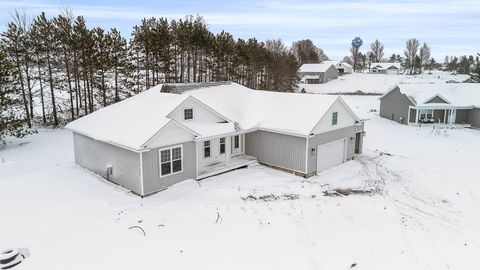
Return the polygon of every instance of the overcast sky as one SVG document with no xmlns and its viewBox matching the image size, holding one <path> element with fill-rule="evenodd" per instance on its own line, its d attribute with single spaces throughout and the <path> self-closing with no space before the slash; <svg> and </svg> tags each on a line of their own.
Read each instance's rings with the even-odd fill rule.
<svg viewBox="0 0 480 270">
<path fill-rule="evenodd" d="M 395 1 L 343 1 L 338 0 L 322 1 L 311 1 L 305 0 L 291 1 L 265 0 L 249 1 L 206 0 L 202 1 L 183 0 L 138 0 L 134 1 L 96 0 L 79 1 L 67 0 L 24 0 L 10 1 L 0 0 L 0 30 L 3 31 L 11 17 L 10 13 L 16 9 L 25 11 L 28 15 L 33 16 L 44 10 L 50 16 L 57 15 L 62 7 L 67 7 L 73 10 L 75 15 L 83 15 L 86 19 L 89 27 L 100 26 L 106 28 L 115 27 L 128 37 L 134 24 L 138 24 L 143 17 L 152 17 L 182 18 L 187 14 L 199 14 L 205 17 L 211 31 L 216 32 L 224 30 L 233 34 L 235 38 L 244 38 L 255 37 L 260 40 L 280 38 L 289 46 L 296 40 L 309 38 L 319 47 L 324 49 L 330 58 L 338 60 L 348 53 L 351 40 L 358 35 L 365 41 L 361 51 L 365 52 L 371 42 L 377 38 L 384 43 L 386 55 L 402 54 L 406 38 L 415 37 L 430 44 L 433 56 L 442 62 L 445 55 L 475 54 L 480 51 L 480 0 L 458 1 L 413 1 L 409 0 Z"/>
</svg>

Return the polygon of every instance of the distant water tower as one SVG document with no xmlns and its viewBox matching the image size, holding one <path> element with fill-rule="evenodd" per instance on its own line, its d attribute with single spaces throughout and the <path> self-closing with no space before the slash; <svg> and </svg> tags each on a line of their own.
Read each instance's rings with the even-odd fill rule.
<svg viewBox="0 0 480 270">
<path fill-rule="evenodd" d="M 353 59 L 354 63 L 353 68 L 355 72 L 357 69 L 357 64 L 359 48 L 363 45 L 363 41 L 360 37 L 356 37 L 352 40 L 351 44 L 353 49 Z"/>
</svg>

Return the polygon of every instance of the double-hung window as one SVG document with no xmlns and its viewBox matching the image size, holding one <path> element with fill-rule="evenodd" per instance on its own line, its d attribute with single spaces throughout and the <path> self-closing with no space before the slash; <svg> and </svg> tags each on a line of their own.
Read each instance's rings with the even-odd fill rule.
<svg viewBox="0 0 480 270">
<path fill-rule="evenodd" d="M 224 154 L 225 152 L 225 138 L 220 138 L 220 154 Z"/>
<path fill-rule="evenodd" d="M 193 118 L 193 109 L 184 109 L 184 120 L 192 120 Z"/>
<path fill-rule="evenodd" d="M 332 115 L 332 125 L 337 125 L 338 123 L 338 112 L 333 112 Z"/>
<path fill-rule="evenodd" d="M 160 172 L 162 177 L 177 173 L 182 172 L 182 161 L 183 163 L 182 157 L 183 155 L 181 146 L 175 146 L 175 147 L 163 149 L 160 150 Z"/>
<path fill-rule="evenodd" d="M 204 141 L 204 158 L 207 158 L 211 156 L 211 152 L 210 141 Z"/>
</svg>

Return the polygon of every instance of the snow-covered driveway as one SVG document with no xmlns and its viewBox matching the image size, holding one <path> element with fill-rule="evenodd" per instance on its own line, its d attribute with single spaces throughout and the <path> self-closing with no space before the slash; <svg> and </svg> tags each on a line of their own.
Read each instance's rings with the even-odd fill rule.
<svg viewBox="0 0 480 270">
<path fill-rule="evenodd" d="M 42 130 L 39 134 L 27 139 L 13 141 L 7 150 L 0 151 L 0 249 L 12 247 L 28 247 L 32 255 L 18 269 L 327 269 L 422 269 L 480 269 L 480 237 L 480 176 L 479 172 L 480 132 L 473 130 L 440 130 L 404 126 L 377 117 L 370 109 L 378 105 L 377 97 L 347 97 L 346 99 L 361 117 L 371 119 L 366 122 L 365 153 L 356 159 L 307 180 L 261 166 L 242 169 L 198 182 L 186 181 L 147 198 L 141 199 L 74 165 L 71 134 L 63 130 Z M 354 194 L 344 196 L 334 191 L 346 192 L 352 189 Z"/>
</svg>

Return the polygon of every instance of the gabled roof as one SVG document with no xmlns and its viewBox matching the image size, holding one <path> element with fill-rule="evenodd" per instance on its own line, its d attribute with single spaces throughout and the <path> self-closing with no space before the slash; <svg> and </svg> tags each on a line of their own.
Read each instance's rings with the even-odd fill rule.
<svg viewBox="0 0 480 270">
<path fill-rule="evenodd" d="M 330 67 L 335 66 L 331 63 L 327 63 L 329 62 L 325 63 L 309 64 L 303 64 L 300 68 L 299 72 L 321 72 L 319 73 L 327 71 Z"/>
<path fill-rule="evenodd" d="M 167 116 L 183 102 L 189 98 L 193 98 L 209 107 L 231 121 L 226 123 L 210 123 L 193 121 L 178 124 L 183 125 L 197 136 L 206 137 L 211 135 L 228 133 L 238 130 L 262 129 L 302 136 L 309 136 L 310 132 L 339 97 L 331 95 L 309 95 L 305 94 L 273 92 L 250 89 L 235 83 L 230 83 L 184 91 L 180 94 L 161 93 L 162 86 L 156 86 L 124 101 L 109 106 L 69 123 L 66 128 L 95 139 L 118 145 L 135 150 L 140 150 L 144 144 L 168 124 L 172 120 Z"/>
<path fill-rule="evenodd" d="M 184 93 L 193 96 L 211 107 L 215 110 L 220 112 L 228 118 L 234 120 L 241 129 L 245 130 L 254 128 L 281 131 L 282 132 L 308 136 L 312 129 L 336 100 L 338 96 L 330 95 L 310 95 L 295 93 L 274 92 L 258 90 L 253 90 L 237 84 L 231 84 L 227 86 L 217 87 L 212 87 L 196 90 L 189 91 Z"/>
<path fill-rule="evenodd" d="M 401 64 L 399 63 L 393 63 L 377 62 L 373 62 L 375 63 L 371 63 L 371 68 L 384 69 L 394 68 L 397 69 L 401 69 Z"/>
<path fill-rule="evenodd" d="M 398 88 L 401 93 L 406 95 L 416 105 L 423 104 L 438 96 L 444 100 L 449 104 L 460 107 L 467 107 L 469 106 L 480 107 L 480 84 L 472 83 L 437 83 L 433 84 L 419 83 L 413 84 L 400 84 L 394 87 L 379 98 L 381 99 L 397 88 Z"/>
<path fill-rule="evenodd" d="M 161 86 L 156 86 L 132 97 L 106 107 L 89 114 L 69 123 L 66 127 L 76 132 L 90 137 L 94 139 L 123 146 L 124 147 L 137 150 L 155 134 L 172 120 L 165 117 L 184 100 L 189 96 L 164 93 L 160 93 Z"/>
<path fill-rule="evenodd" d="M 352 68 L 350 67 L 353 67 L 349 64 L 345 62 L 341 61 L 325 60 L 327 61 L 322 61 L 322 64 L 331 64 L 337 67 L 337 66 L 341 67 L 340 66 Z"/>
</svg>

